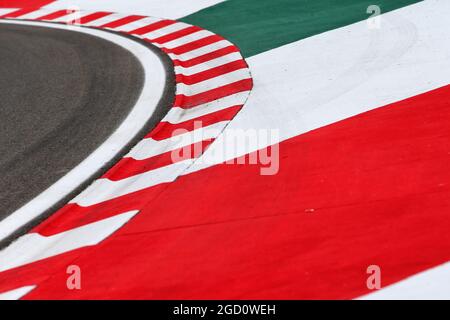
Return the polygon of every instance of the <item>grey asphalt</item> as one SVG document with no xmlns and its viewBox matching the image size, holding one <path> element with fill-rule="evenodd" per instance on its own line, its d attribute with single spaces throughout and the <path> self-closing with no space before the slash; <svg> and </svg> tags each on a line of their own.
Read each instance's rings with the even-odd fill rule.
<svg viewBox="0 0 450 320">
<path fill-rule="evenodd" d="M 32 26 L 5 24 L 0 24 L 0 220 L 16 210 L 39 194 L 82 161 L 104 141 L 120 125 L 135 103 L 142 89 L 144 74 L 139 61 L 128 51 L 103 39 L 78 32 Z M 132 145 L 162 118 L 171 104 L 173 97 L 172 86 L 168 84 L 165 95 L 152 118 L 139 135 L 134 138 L 110 164 L 100 169 L 92 179 L 99 176 L 115 161 L 130 149 Z M 86 181 L 73 193 L 44 215 L 49 216 L 57 207 L 61 206 L 91 181 Z M 169 60 L 164 56 L 158 53 L 164 61 L 169 78 L 168 82 L 174 82 Z M 33 225 L 29 224 L 22 232 Z"/>
</svg>

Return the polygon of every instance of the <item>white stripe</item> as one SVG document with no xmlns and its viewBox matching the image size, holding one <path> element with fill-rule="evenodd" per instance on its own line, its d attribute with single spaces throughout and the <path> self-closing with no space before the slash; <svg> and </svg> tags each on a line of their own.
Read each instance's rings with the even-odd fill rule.
<svg viewBox="0 0 450 320">
<path fill-rule="evenodd" d="M 82 18 L 90 15 L 94 13 L 92 12 L 80 11 L 76 11 L 63 16 L 56 19 L 50 20 L 53 22 L 61 22 L 66 23 L 72 21 L 76 24 L 77 23 L 76 19 L 77 20 L 83 19 Z M 87 24 L 82 24 L 85 25 Z"/>
<path fill-rule="evenodd" d="M 186 61 L 203 55 L 212 52 L 232 45 L 229 41 L 225 40 L 221 40 L 221 41 L 216 42 L 206 46 L 201 47 L 201 48 L 190 51 L 183 54 L 176 55 L 172 53 L 169 53 L 169 55 L 173 60 L 177 59 L 181 61 Z"/>
<path fill-rule="evenodd" d="M 18 288 L 15 289 L 7 292 L 1 293 L 0 294 L 0 300 L 17 300 L 21 298 L 30 292 L 37 286 L 33 285 L 30 285 L 32 286 L 26 286 Z"/>
<path fill-rule="evenodd" d="M 36 233 L 27 234 L 21 237 L 0 252 L 0 272 L 34 262 L 60 254 L 80 248 L 97 244 L 105 239 L 120 228 L 140 211 L 135 210 L 121 214 L 80 227 L 47 237 L 41 235 Z"/>
<path fill-rule="evenodd" d="M 200 30 L 196 32 L 165 43 L 164 42 L 164 47 L 170 49 L 176 48 L 195 41 L 205 38 L 209 36 L 214 35 L 212 32 L 205 30 Z"/>
<path fill-rule="evenodd" d="M 162 140 L 158 141 L 150 138 L 142 140 L 134 147 L 126 157 L 129 157 L 138 160 L 143 160 L 152 157 L 196 143 L 202 141 L 211 139 L 217 137 L 229 121 L 222 121 L 208 126 L 199 128 L 192 131 L 181 134 Z"/>
<path fill-rule="evenodd" d="M 399 282 L 359 298 L 362 300 L 438 300 L 450 300 L 450 261 L 442 265 L 417 274 Z"/>
<path fill-rule="evenodd" d="M 121 0 L 95 1 L 91 0 L 58 0 L 46 6 L 49 9 L 64 9 L 76 6 L 81 8 L 81 9 L 93 12 L 98 11 L 107 11 L 154 16 L 163 17 L 169 19 L 177 19 L 183 17 L 207 7 L 214 5 L 223 1 L 224 0 L 150 0 L 135 0 L 131 1 Z"/>
<path fill-rule="evenodd" d="M 450 60 L 448 56 L 450 45 L 448 38 L 448 16 L 450 16 L 450 1 L 429 0 L 381 15 L 381 29 L 368 29 L 366 20 L 361 22 L 337 29 L 260 54 L 247 59 L 255 84 L 248 101 L 242 110 L 225 130 L 264 130 L 275 129 L 279 130 L 278 142 L 376 108 L 450 84 Z M 217 163 L 233 159 L 257 150 L 248 147 L 244 153 L 239 153 L 231 146 Z M 201 158 L 215 152 L 215 146 L 221 147 L 220 137 L 208 149 Z M 195 171 L 206 167 L 193 165 L 190 170 Z M 200 158 L 198 162 L 207 163 Z"/>
<path fill-rule="evenodd" d="M 111 181 L 107 179 L 101 179 L 97 180 L 81 194 L 71 201 L 71 203 L 76 203 L 80 206 L 86 207 L 92 205 L 116 198 L 127 194 L 148 188 L 163 183 L 172 182 L 194 161 L 191 159 L 186 160 L 153 170 L 118 181 Z"/>
<path fill-rule="evenodd" d="M 99 19 L 94 20 L 90 22 L 83 24 L 85 26 L 98 27 L 123 18 L 127 16 L 123 14 L 121 14 L 113 13 Z"/>
<path fill-rule="evenodd" d="M 21 19 L 35 19 L 43 16 L 49 13 L 48 11 L 40 10 L 36 10 L 29 13 L 22 15 L 16 18 Z"/>
<path fill-rule="evenodd" d="M 190 67 L 175 66 L 175 74 L 181 74 L 187 76 L 193 75 L 216 67 L 224 65 L 231 62 L 238 61 L 243 59 L 239 52 L 234 52 L 229 54 L 228 54 L 218 58 Z"/>
<path fill-rule="evenodd" d="M 20 10 L 17 8 L 0 8 L 0 16 L 8 14 L 15 11 Z"/>
<path fill-rule="evenodd" d="M 189 109 L 185 109 L 178 107 L 172 107 L 162 121 L 165 121 L 170 123 L 175 124 L 191 120 L 211 113 L 225 109 L 232 106 L 240 105 L 244 104 L 250 92 L 245 90 L 245 92 L 241 92 L 216 100 Z"/>
<path fill-rule="evenodd" d="M 178 23 L 175 23 L 159 29 L 143 35 L 145 37 L 149 39 L 154 39 L 171 34 L 184 29 L 190 26 L 190 25 L 180 22 L 176 22 Z"/>
<path fill-rule="evenodd" d="M 0 240 L 5 238 L 30 221 L 37 217 L 69 194 L 82 183 L 87 180 L 114 157 L 139 132 L 149 119 L 163 94 L 165 85 L 165 74 L 164 67 L 158 56 L 142 44 L 116 34 L 95 29 L 85 28 L 72 28 L 71 26 L 55 24 L 31 22 L 7 21 L 11 23 L 42 26 L 59 29 L 67 29 L 94 35 L 112 42 L 133 53 L 142 64 L 144 71 L 144 85 L 140 97 L 127 117 L 111 136 L 86 159 L 58 181 L 38 196 L 0 222 Z"/>
<path fill-rule="evenodd" d="M 133 31 L 146 26 L 157 22 L 162 20 L 163 19 L 152 17 L 146 17 L 124 25 L 114 28 L 114 30 L 119 31 L 128 32 Z"/>
<path fill-rule="evenodd" d="M 177 83 L 176 94 L 183 94 L 187 96 L 190 96 L 212 90 L 222 86 L 226 85 L 245 79 L 251 78 L 248 69 L 240 69 L 206 80 L 195 84 L 189 85 L 181 83 Z"/>
</svg>

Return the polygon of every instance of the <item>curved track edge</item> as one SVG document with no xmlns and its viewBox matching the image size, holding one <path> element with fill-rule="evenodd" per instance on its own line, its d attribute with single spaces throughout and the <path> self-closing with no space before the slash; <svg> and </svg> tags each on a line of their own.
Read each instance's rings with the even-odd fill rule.
<svg viewBox="0 0 450 320">
<path fill-rule="evenodd" d="M 175 100 L 171 109 L 158 125 L 152 130 L 126 155 L 100 178 L 96 180 L 86 189 L 42 223 L 0 252 L 0 277 L 2 272 L 84 247 L 96 245 L 118 230 L 138 213 L 142 207 L 150 202 L 168 185 L 186 172 L 223 131 L 245 104 L 253 87 L 253 81 L 247 64 L 237 47 L 219 35 L 185 23 L 173 20 L 133 15 L 126 15 L 108 12 L 77 12 L 65 10 L 49 11 L 40 9 L 35 11 L 17 10 L 4 14 L 0 18 L 42 21 L 98 28 L 128 35 L 149 43 L 161 49 L 173 61 L 176 83 Z M 153 193 L 157 185 L 161 190 Z M 12 284 L 10 290 L 18 289 Z"/>
</svg>

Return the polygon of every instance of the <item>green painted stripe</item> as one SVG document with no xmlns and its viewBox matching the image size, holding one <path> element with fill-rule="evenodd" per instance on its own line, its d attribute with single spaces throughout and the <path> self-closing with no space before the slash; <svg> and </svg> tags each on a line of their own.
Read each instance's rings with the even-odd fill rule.
<svg viewBox="0 0 450 320">
<path fill-rule="evenodd" d="M 221 35 L 238 45 L 246 58 L 268 50 L 324 32 L 351 24 L 368 18 L 367 9 L 369 5 L 377 4 L 380 8 L 382 13 L 391 11 L 423 0 L 281 0 L 230 0 L 205 9 L 186 17 L 181 20 L 191 24 L 197 25 Z"/>
</svg>

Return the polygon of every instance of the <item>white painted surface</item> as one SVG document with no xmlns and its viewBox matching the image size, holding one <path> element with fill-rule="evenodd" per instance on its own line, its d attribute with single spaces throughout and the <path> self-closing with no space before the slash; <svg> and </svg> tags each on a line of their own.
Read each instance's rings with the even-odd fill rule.
<svg viewBox="0 0 450 320">
<path fill-rule="evenodd" d="M 1 293 L 0 294 L 0 300 L 17 300 L 24 296 L 34 289 L 36 286 L 34 285 L 30 285 L 32 286 L 26 286 L 15 289 L 7 292 Z"/>
<path fill-rule="evenodd" d="M 97 244 L 105 239 L 120 228 L 139 212 L 137 210 L 124 213 L 67 231 L 48 237 L 35 233 L 26 234 L 18 239 L 9 246 L 0 252 L 0 272 L 37 261 L 80 248 Z"/>
<path fill-rule="evenodd" d="M 18 10 L 15 8 L 0 8 L 0 16 L 16 11 Z"/>
<path fill-rule="evenodd" d="M 46 14 L 39 10 L 37 10 L 25 14 L 21 16 L 21 19 L 36 19 L 41 17 L 45 15 Z"/>
<path fill-rule="evenodd" d="M 60 0 L 46 6 L 45 8 L 52 9 L 64 9 L 68 7 L 78 7 L 83 10 L 94 11 L 110 11 L 122 13 L 147 15 L 151 16 L 155 16 L 163 18 L 175 19 L 183 17 L 208 7 L 224 1 L 222 0 L 195 0 L 191 1 L 187 0 L 113 0 L 98 0 L 94 1 L 90 0 Z"/>
<path fill-rule="evenodd" d="M 359 300 L 443 300 L 450 300 L 450 261 L 440 266 L 436 267 L 415 275 L 404 280 L 370 294 L 360 297 Z"/>
<path fill-rule="evenodd" d="M 166 77 L 163 65 L 159 58 L 148 48 L 133 40 L 100 30 L 70 26 L 35 22 L 1 21 L 5 23 L 36 25 L 60 29 L 68 29 L 96 36 L 112 42 L 130 51 L 136 56 L 143 66 L 145 77 L 143 90 L 136 104 L 127 117 L 111 136 L 86 159 L 57 182 L 31 201 L 10 215 L 0 222 L 0 240 L 5 238 L 21 227 L 47 210 L 69 194 L 111 160 L 137 134 L 148 121 L 161 98 L 164 90 Z"/>
<path fill-rule="evenodd" d="M 282 141 L 290 138 L 376 108 L 450 84 L 450 44 L 448 32 L 448 18 L 450 14 L 450 1 L 429 0 L 382 15 L 382 28 L 373 30 L 368 29 L 365 21 L 331 31 L 265 52 L 247 59 L 255 84 L 248 101 L 242 110 L 223 132 L 242 130 L 279 129 L 278 141 Z M 224 141 L 225 135 L 221 135 L 186 174 L 257 150 L 250 146 L 244 150 L 233 145 L 233 141 Z M 217 152 L 217 147 L 226 150 Z M 223 157 L 216 157 L 221 152 Z M 257 144 L 262 148 L 266 146 Z"/>
</svg>

